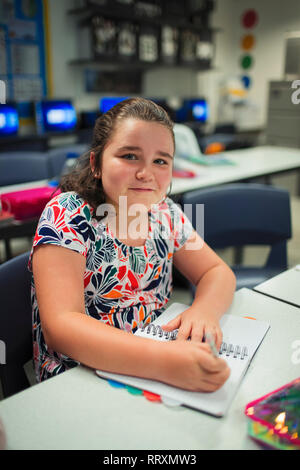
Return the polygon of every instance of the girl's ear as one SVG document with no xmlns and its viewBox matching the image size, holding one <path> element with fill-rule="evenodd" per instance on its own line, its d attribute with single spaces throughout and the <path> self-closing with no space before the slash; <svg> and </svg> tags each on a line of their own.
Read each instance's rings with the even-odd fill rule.
<svg viewBox="0 0 300 470">
<path fill-rule="evenodd" d="M 95 165 L 95 156 L 94 152 L 91 151 L 90 154 L 90 165 L 92 173 L 94 173 Z"/>
<path fill-rule="evenodd" d="M 95 160 L 95 154 L 92 150 L 90 153 L 90 164 L 91 170 L 95 178 L 100 178 L 101 176 L 101 171 L 95 172 L 96 161 Z"/>
</svg>

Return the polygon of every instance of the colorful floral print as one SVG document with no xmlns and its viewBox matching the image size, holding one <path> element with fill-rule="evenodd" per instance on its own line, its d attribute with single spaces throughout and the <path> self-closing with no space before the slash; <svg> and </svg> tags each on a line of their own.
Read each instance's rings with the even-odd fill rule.
<svg viewBox="0 0 300 470">
<path fill-rule="evenodd" d="M 103 221 L 97 221 L 93 216 L 93 209 L 74 192 L 66 192 L 54 197 L 46 206 L 40 218 L 33 243 L 29 265 L 31 271 L 31 258 L 35 247 L 45 243 L 57 245 L 76 251 L 86 257 L 86 267 L 84 275 L 84 294 L 86 314 L 103 322 L 129 332 L 135 332 L 138 327 L 151 322 L 160 315 L 165 308 L 172 292 L 172 258 L 175 251 L 182 247 L 192 232 L 192 226 L 179 207 L 171 199 L 167 198 L 152 207 L 149 213 L 149 234 L 144 246 L 134 247 L 126 245 L 115 237 Z M 49 348 L 45 342 L 42 331 L 33 277 L 32 279 L 33 333 L 35 370 L 38 382 L 47 379 L 79 364 L 70 358 Z"/>
</svg>

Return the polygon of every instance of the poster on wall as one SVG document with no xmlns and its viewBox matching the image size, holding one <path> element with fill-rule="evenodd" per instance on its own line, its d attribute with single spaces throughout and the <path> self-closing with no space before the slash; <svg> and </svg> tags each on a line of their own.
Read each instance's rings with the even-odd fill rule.
<svg viewBox="0 0 300 470">
<path fill-rule="evenodd" d="M 20 118 L 26 118 L 31 117 L 32 111 L 32 102 L 41 98 L 47 94 L 46 64 L 45 53 L 43 0 L 1 0 L 0 5 L 0 80 L 4 81 L 6 85 L 6 100 L 17 102 Z"/>
</svg>

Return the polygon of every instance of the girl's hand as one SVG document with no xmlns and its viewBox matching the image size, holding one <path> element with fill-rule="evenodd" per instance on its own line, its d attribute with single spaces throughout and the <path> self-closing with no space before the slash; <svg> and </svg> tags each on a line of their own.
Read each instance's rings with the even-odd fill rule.
<svg viewBox="0 0 300 470">
<path fill-rule="evenodd" d="M 167 324 L 162 326 L 164 331 L 171 331 L 178 328 L 177 340 L 186 340 L 189 338 L 193 341 L 201 342 L 205 340 L 205 335 L 209 332 L 214 340 L 218 350 L 220 349 L 223 335 L 218 320 L 211 315 L 200 312 L 195 307 L 191 306 Z"/>
<path fill-rule="evenodd" d="M 160 380 L 181 388 L 192 391 L 203 392 L 212 392 L 220 388 L 228 378 L 230 374 L 230 370 L 227 364 L 223 359 L 217 358 L 212 354 L 208 344 L 192 341 L 168 341 L 170 342 L 160 343 L 163 347 L 165 352 L 160 363 L 160 370 L 162 374 Z"/>
</svg>

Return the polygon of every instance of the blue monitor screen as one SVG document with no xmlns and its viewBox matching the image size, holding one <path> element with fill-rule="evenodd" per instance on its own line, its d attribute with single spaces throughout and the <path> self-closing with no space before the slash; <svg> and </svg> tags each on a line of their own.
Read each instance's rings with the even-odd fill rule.
<svg viewBox="0 0 300 470">
<path fill-rule="evenodd" d="M 209 109 L 208 104 L 206 100 L 202 98 L 195 98 L 193 99 L 184 99 L 182 106 L 176 111 L 176 122 L 183 123 L 189 121 L 196 121 L 204 123 L 207 122 L 209 114 Z"/>
<path fill-rule="evenodd" d="M 17 134 L 19 126 L 19 122 L 18 113 L 15 107 L 11 105 L 5 104 L 0 104 L 0 136 L 6 136 L 13 135 Z"/>
<path fill-rule="evenodd" d="M 204 99 L 192 99 L 190 100 L 185 100 L 185 106 L 187 110 L 188 120 L 191 120 L 191 118 L 196 121 L 199 121 L 204 123 L 207 121 L 208 117 L 208 105 L 206 100 Z"/>
<path fill-rule="evenodd" d="M 67 100 L 46 100 L 36 103 L 36 116 L 38 131 L 39 133 L 48 132 L 62 132 L 71 131 L 75 129 L 77 123 L 77 119 L 76 112 L 71 102 Z"/>
<path fill-rule="evenodd" d="M 99 104 L 101 113 L 105 113 L 106 112 L 114 106 L 120 102 L 128 98 L 126 97 L 104 97 L 101 99 Z"/>
</svg>

